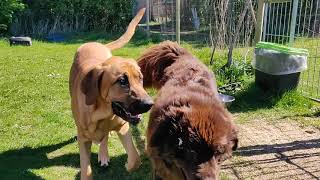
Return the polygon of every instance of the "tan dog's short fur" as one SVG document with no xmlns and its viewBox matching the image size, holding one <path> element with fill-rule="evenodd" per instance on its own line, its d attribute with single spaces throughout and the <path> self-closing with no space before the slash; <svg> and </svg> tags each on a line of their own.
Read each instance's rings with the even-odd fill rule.
<svg viewBox="0 0 320 180">
<path fill-rule="evenodd" d="M 144 14 L 145 9 L 141 9 L 131 22 L 125 34 L 117 40 L 106 45 L 94 42 L 85 44 L 78 48 L 73 63 L 70 74 L 70 89 L 72 108 L 73 114 L 77 128 L 80 153 L 81 179 L 92 179 L 92 172 L 90 162 L 91 148 L 92 142 L 101 143 L 98 158 L 102 165 L 108 165 L 109 160 L 107 148 L 108 133 L 111 131 L 116 131 L 128 155 L 128 161 L 125 167 L 129 172 L 137 168 L 141 162 L 137 151 L 133 144 L 128 122 L 116 115 L 113 109 L 113 102 L 119 102 L 125 107 L 131 107 L 134 101 L 148 101 L 149 105 L 153 105 L 151 99 L 143 88 L 142 81 L 142 75 L 139 67 L 135 60 L 112 56 L 111 50 L 120 48 L 130 40 L 134 33 L 136 26 Z M 149 110 L 146 108 L 138 114 Z M 136 117 L 129 112 L 130 117 Z"/>
</svg>

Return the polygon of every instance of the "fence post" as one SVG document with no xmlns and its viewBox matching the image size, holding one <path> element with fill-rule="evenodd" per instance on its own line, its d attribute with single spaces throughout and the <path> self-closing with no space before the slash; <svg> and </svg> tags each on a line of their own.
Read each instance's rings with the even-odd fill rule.
<svg viewBox="0 0 320 180">
<path fill-rule="evenodd" d="M 261 40 L 263 27 L 264 13 L 265 4 L 265 0 L 258 0 L 258 4 L 257 19 L 256 19 L 257 21 L 255 29 L 256 29 L 255 34 L 255 44 L 259 42 Z"/>
<path fill-rule="evenodd" d="M 176 0 L 176 40 L 179 45 L 180 43 L 180 0 Z"/>
<path fill-rule="evenodd" d="M 265 4 L 264 13 L 264 19 L 263 23 L 262 27 L 263 25 L 263 30 L 262 35 L 263 33 L 262 40 L 262 41 L 266 41 L 267 24 L 268 13 L 269 9 L 269 4 L 267 3 Z"/>
<path fill-rule="evenodd" d="M 149 25 L 150 21 L 150 0 L 146 0 L 146 18 L 147 32 L 147 36 L 150 37 L 150 23 Z"/>
<path fill-rule="evenodd" d="M 296 22 L 297 16 L 298 4 L 298 0 L 293 0 L 293 7 L 291 19 L 290 34 L 289 42 L 289 46 L 292 46 L 294 41 L 295 34 Z"/>
</svg>

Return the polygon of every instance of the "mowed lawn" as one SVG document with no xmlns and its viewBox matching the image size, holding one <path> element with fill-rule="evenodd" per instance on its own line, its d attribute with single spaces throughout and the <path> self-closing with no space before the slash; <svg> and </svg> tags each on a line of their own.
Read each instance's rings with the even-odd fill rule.
<svg viewBox="0 0 320 180">
<path fill-rule="evenodd" d="M 77 144 L 75 140 L 76 130 L 71 113 L 68 85 L 69 71 L 75 51 L 81 44 L 82 40 L 65 43 L 51 43 L 34 41 L 32 47 L 18 46 L 10 47 L 6 40 L 0 40 L 0 179 L 72 179 L 79 178 L 79 156 Z M 265 96 L 253 85 L 251 77 L 246 84 L 244 90 L 240 91 L 235 94 L 237 101 L 232 105 L 231 110 L 235 115 L 237 123 L 247 123 L 255 119 L 286 120 L 293 120 L 301 122 L 301 125 L 309 125 L 320 127 L 319 116 L 320 109 L 318 104 L 304 98 L 297 93 L 289 93 L 281 99 Z M 124 167 L 127 156 L 115 133 L 109 140 L 109 151 L 111 158 L 110 168 L 102 169 L 97 165 L 97 145 L 93 145 L 92 163 L 95 179 L 151 179 L 150 163 L 143 153 L 145 140 L 145 128 L 147 124 L 147 117 L 145 113 L 143 122 L 136 127 L 132 127 L 135 143 L 142 155 L 143 163 L 139 169 L 131 174 L 127 173 Z M 136 58 L 153 43 L 142 43 L 135 40 L 123 48 L 115 51 L 112 54 L 127 57 Z M 194 49 L 190 46 L 186 45 L 198 57 L 206 63 L 210 57 L 210 48 Z"/>
<path fill-rule="evenodd" d="M 82 43 L 68 44 L 47 43 L 38 41 L 34 41 L 32 47 L 18 46 L 10 47 L 7 41 L 0 40 L 0 156 L 0 179 L 32 179 L 36 178 L 55 179 L 73 179 L 79 176 L 79 156 L 77 143 L 74 138 L 76 135 L 76 128 L 71 114 L 68 84 L 69 72 L 75 51 Z M 94 171 L 95 178 L 114 179 L 150 179 L 150 164 L 143 155 L 143 163 L 142 167 L 132 174 L 127 173 L 124 167 L 127 157 L 123 148 L 118 139 L 116 134 L 112 134 L 112 138 L 109 139 L 109 151 L 111 158 L 111 166 L 107 169 L 102 169 L 97 166 L 97 145 L 93 145 L 92 163 Z M 114 52 L 114 55 L 136 58 L 146 47 L 145 45 L 139 46 L 132 44 L 126 47 Z M 145 126 L 147 122 L 145 117 L 145 121 L 136 128 L 132 129 L 135 135 L 135 142 L 137 142 L 139 149 L 143 151 L 143 146 Z"/>
</svg>

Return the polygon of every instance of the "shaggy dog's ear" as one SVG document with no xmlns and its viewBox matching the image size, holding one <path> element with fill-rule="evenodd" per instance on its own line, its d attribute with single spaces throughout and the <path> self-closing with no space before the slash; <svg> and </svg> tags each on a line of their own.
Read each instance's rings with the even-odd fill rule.
<svg viewBox="0 0 320 180">
<path fill-rule="evenodd" d="M 168 41 L 164 41 L 166 42 L 160 43 L 160 44 L 150 48 L 138 59 L 138 64 L 144 77 L 143 82 L 144 80 L 144 86 L 146 87 L 150 87 L 152 86 L 156 88 L 159 88 L 166 82 L 167 78 L 164 72 L 166 68 L 176 61 L 181 54 L 185 53 L 187 52 L 183 49 L 176 43 Z"/>
<path fill-rule="evenodd" d="M 101 81 L 103 73 L 104 72 L 103 69 L 98 67 L 93 69 L 86 74 L 81 83 L 81 90 L 86 96 L 86 103 L 87 105 L 91 105 L 95 103 L 99 95 L 99 85 Z"/>
</svg>

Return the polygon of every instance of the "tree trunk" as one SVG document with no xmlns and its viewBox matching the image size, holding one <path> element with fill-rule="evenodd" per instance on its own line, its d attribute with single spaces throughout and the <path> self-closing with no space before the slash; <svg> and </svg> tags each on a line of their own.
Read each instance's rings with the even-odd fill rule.
<svg viewBox="0 0 320 180">
<path fill-rule="evenodd" d="M 249 8 L 251 1 L 252 0 L 248 0 L 245 2 L 245 6 L 244 9 L 241 14 L 238 20 L 238 23 L 235 30 L 233 38 L 230 39 L 229 44 L 228 60 L 226 65 L 224 66 L 229 67 L 230 67 L 232 63 L 233 50 L 236 44 L 240 33 L 241 27 L 243 23 L 245 16 Z"/>
</svg>

